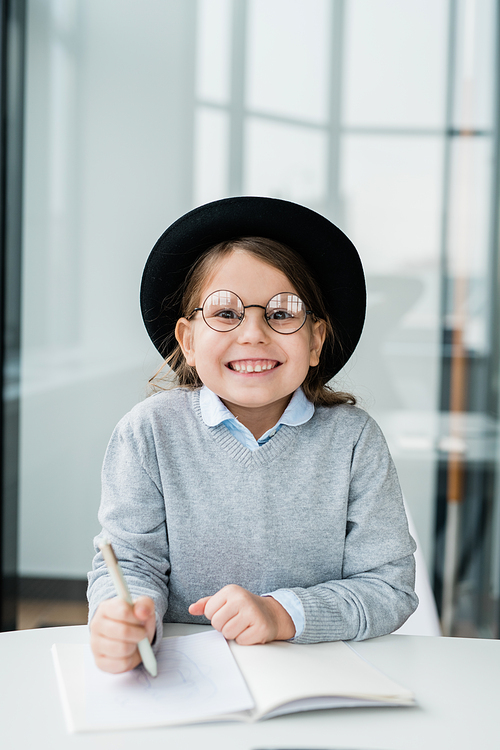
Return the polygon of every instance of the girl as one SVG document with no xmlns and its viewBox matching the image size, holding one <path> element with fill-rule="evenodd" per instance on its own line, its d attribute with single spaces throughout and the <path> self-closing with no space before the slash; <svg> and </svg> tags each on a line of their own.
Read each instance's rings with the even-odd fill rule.
<svg viewBox="0 0 500 750">
<path fill-rule="evenodd" d="M 143 316 L 150 338 L 168 363 L 175 385 L 138 405 L 118 424 L 108 446 L 103 469 L 103 494 L 99 517 L 106 537 L 111 540 L 136 602 L 131 606 L 116 598 L 100 552 L 96 555 L 89 581 L 91 644 L 98 667 L 111 672 L 127 671 L 141 661 L 136 645 L 146 634 L 153 643 L 162 639 L 162 622 L 209 622 L 227 638 L 246 645 L 287 638 L 299 643 L 367 638 L 391 633 L 415 610 L 413 542 L 409 534 L 396 473 L 381 431 L 349 394 L 334 392 L 326 384 L 348 360 L 360 337 L 365 311 L 365 286 L 360 260 L 353 245 L 333 224 L 309 209 L 278 199 L 242 197 L 222 200 L 190 211 L 163 234 L 150 255 L 140 288 Z"/>
</svg>

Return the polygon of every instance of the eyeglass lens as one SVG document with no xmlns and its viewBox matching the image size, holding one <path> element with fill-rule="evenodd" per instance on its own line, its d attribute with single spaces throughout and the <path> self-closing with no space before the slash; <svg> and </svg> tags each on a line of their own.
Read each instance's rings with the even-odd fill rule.
<svg viewBox="0 0 500 750">
<path fill-rule="evenodd" d="M 241 324 L 245 314 L 245 308 L 242 301 L 235 293 L 225 290 L 219 290 L 210 294 L 203 304 L 202 311 L 203 317 L 208 326 L 217 331 L 229 331 Z M 272 329 L 280 333 L 292 333 L 300 329 L 306 320 L 306 308 L 303 302 L 297 295 L 290 293 L 279 293 L 268 302 L 265 311 L 265 318 Z"/>
</svg>

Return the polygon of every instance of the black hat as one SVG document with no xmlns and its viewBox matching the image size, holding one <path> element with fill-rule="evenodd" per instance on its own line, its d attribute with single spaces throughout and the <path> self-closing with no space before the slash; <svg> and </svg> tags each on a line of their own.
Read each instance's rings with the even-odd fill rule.
<svg viewBox="0 0 500 750">
<path fill-rule="evenodd" d="M 153 343 L 164 359 L 172 352 L 176 343 L 173 334 L 177 320 L 181 318 L 179 292 L 191 267 L 204 252 L 220 242 L 243 237 L 262 237 L 277 241 L 293 249 L 305 262 L 317 282 L 340 344 L 329 354 L 324 369 L 328 381 L 340 370 L 352 354 L 359 340 L 364 322 L 366 306 L 366 291 L 363 270 L 359 256 L 354 246 L 344 233 L 323 216 L 306 207 L 285 200 L 263 197 L 231 197 L 206 204 L 192 210 L 173 223 L 161 236 L 151 251 L 144 270 L 141 287 L 141 309 L 147 331 Z"/>
</svg>

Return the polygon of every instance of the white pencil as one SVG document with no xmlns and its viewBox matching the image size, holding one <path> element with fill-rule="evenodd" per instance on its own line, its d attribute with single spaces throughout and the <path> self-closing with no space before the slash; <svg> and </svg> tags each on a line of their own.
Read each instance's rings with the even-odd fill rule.
<svg viewBox="0 0 500 750">
<path fill-rule="evenodd" d="M 110 542 L 103 540 L 99 544 L 103 557 L 116 589 L 117 595 L 128 603 L 132 605 L 133 601 L 125 579 L 122 572 L 112 546 Z M 157 677 L 157 662 L 150 643 L 147 636 L 138 643 L 138 648 L 144 666 L 153 677 Z"/>
</svg>

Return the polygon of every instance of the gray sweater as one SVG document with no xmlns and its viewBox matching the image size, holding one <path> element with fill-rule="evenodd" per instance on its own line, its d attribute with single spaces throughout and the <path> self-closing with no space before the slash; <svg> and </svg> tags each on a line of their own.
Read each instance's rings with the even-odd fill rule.
<svg viewBox="0 0 500 750">
<path fill-rule="evenodd" d="M 225 426 L 207 427 L 200 416 L 199 392 L 175 389 L 144 400 L 120 421 L 111 438 L 104 461 L 102 479 L 103 491 L 99 517 L 105 535 L 113 544 L 133 596 L 150 595 L 156 603 L 158 639 L 162 634 L 162 622 L 207 622 L 188 613 L 189 604 L 234 582 L 257 594 L 290 588 L 299 598 L 305 612 L 305 627 L 296 642 L 361 639 L 387 634 L 400 627 L 419 603 L 414 592 L 414 543 L 409 533 L 396 472 L 380 428 L 365 412 L 353 406 L 319 407 L 309 422 L 297 427 L 284 425 L 268 443 L 252 452 L 231 435 Z M 89 574 L 90 618 L 100 602 L 116 595 L 99 551 Z"/>
</svg>

